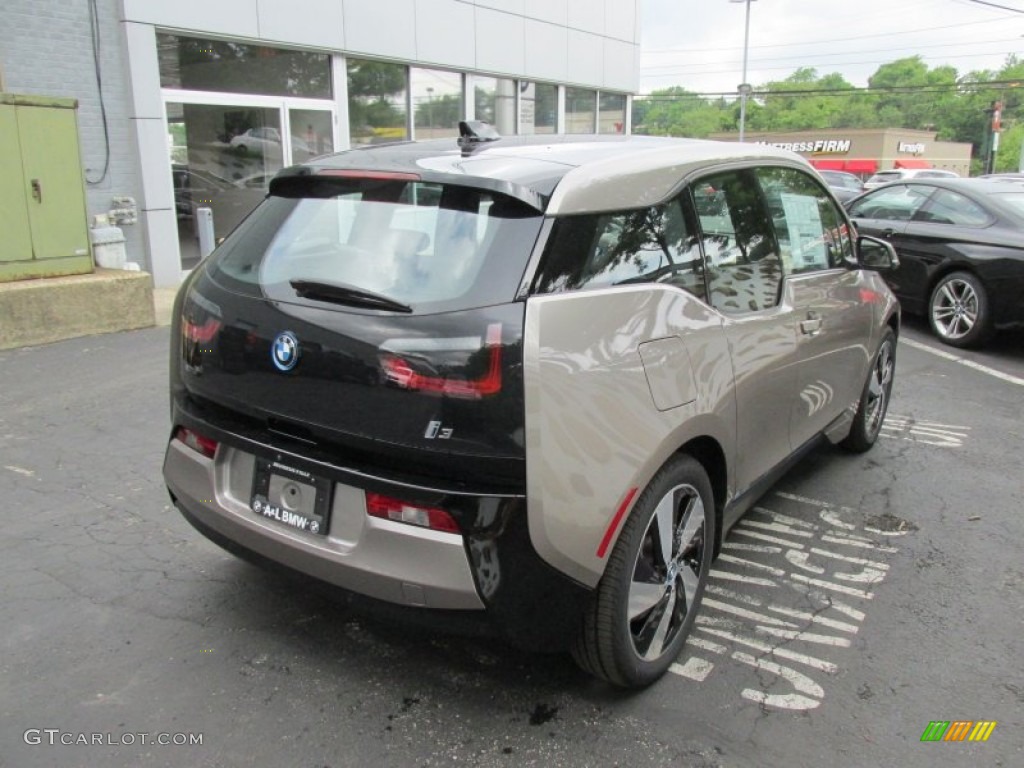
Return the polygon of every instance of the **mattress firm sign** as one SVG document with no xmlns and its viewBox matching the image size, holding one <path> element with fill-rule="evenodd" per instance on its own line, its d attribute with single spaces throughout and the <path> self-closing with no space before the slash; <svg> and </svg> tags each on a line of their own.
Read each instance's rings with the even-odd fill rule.
<svg viewBox="0 0 1024 768">
<path fill-rule="evenodd" d="M 925 143 L 914 143 L 902 141 L 898 143 L 898 152 L 902 153 L 921 154 L 925 152 Z"/>
<path fill-rule="evenodd" d="M 755 143 L 796 152 L 806 152 L 818 154 L 826 154 L 845 153 L 849 152 L 851 145 L 851 140 L 830 140 L 821 139 L 815 140 L 788 142 L 771 142 L 762 140 Z"/>
</svg>

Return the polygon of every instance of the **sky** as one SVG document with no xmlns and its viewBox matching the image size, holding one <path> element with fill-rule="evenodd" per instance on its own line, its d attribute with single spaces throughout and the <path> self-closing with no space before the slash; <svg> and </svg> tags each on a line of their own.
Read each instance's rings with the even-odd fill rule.
<svg viewBox="0 0 1024 768">
<path fill-rule="evenodd" d="M 837 72 L 855 86 L 863 86 L 882 63 L 918 54 L 930 68 L 949 64 L 962 76 L 974 70 L 999 70 L 1011 52 L 1024 59 L 1024 0 L 984 0 L 1011 10 L 1005 10 L 970 0 L 753 0 L 750 5 L 747 82 L 755 86 L 787 77 L 800 67 L 815 67 L 819 76 Z M 741 82 L 746 4 L 727 0 L 642 0 L 640 93 L 677 85 L 697 93 L 734 93 Z"/>
</svg>

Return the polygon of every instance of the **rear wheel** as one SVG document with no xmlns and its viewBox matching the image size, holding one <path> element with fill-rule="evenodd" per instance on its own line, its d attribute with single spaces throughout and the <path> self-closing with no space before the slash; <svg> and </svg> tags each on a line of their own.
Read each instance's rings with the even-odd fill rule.
<svg viewBox="0 0 1024 768">
<path fill-rule="evenodd" d="M 842 443 L 843 447 L 854 452 L 865 452 L 873 446 L 877 439 L 887 411 L 894 379 L 896 339 L 894 332 L 887 328 L 884 334 L 868 375 L 851 431 Z"/>
<path fill-rule="evenodd" d="M 641 494 L 609 558 L 608 567 L 585 612 L 584 623 L 571 652 L 581 668 L 613 684 L 625 687 L 641 687 L 656 681 L 676 659 L 695 620 L 709 572 L 715 538 L 715 514 L 710 481 L 703 467 L 694 458 L 680 454 L 663 467 Z"/>
<path fill-rule="evenodd" d="M 929 303 L 929 320 L 932 330 L 940 340 L 949 345 L 962 348 L 978 345 L 988 338 L 992 330 L 987 294 L 980 280 L 970 272 L 954 272 L 941 279 L 933 291 Z"/>
</svg>

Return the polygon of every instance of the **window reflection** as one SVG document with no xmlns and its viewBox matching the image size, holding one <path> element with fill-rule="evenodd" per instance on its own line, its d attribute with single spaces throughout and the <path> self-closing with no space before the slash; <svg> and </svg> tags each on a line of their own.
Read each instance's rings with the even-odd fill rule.
<svg viewBox="0 0 1024 768">
<path fill-rule="evenodd" d="M 621 94 L 611 94 L 601 93 L 599 101 L 599 109 L 598 132 L 602 134 L 621 134 L 625 132 L 626 110 L 626 96 Z"/>
<path fill-rule="evenodd" d="M 405 140 L 409 138 L 406 101 L 408 84 L 407 69 L 404 65 L 349 58 L 347 62 L 348 102 L 351 145 L 361 145 Z"/>
<path fill-rule="evenodd" d="M 472 76 L 475 118 L 492 124 L 501 135 L 512 135 L 516 133 L 515 107 L 516 99 L 516 84 L 514 80 L 509 79 Z"/>
<path fill-rule="evenodd" d="M 227 93 L 257 94 L 319 98 L 332 98 L 330 57 L 325 54 L 252 45 L 229 41 L 201 39 L 167 34 L 157 34 L 157 47 L 162 88 L 209 91 Z"/>
<path fill-rule="evenodd" d="M 565 107 L 566 133 L 573 134 L 593 134 L 596 129 L 596 114 L 597 94 L 594 90 L 575 88 L 567 88 Z"/>
<path fill-rule="evenodd" d="M 458 136 L 458 123 L 464 117 L 462 79 L 459 73 L 438 70 L 410 68 L 410 86 L 413 107 L 415 136 L 418 140 Z"/>
<path fill-rule="evenodd" d="M 520 131 L 525 134 L 552 134 L 557 132 L 558 97 L 558 88 L 554 85 L 521 81 L 519 85 L 520 95 Z"/>
</svg>

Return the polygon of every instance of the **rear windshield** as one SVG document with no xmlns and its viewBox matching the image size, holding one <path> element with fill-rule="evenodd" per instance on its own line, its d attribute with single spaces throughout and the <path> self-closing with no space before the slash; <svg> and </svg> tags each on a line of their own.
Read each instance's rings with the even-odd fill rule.
<svg viewBox="0 0 1024 768">
<path fill-rule="evenodd" d="M 1012 209 L 1020 216 L 1024 217 L 1024 192 L 1007 191 L 993 194 L 992 196 Z"/>
<path fill-rule="evenodd" d="M 337 298 L 338 291 L 313 289 L 300 296 L 302 285 L 337 287 L 382 298 L 381 309 L 393 303 L 418 313 L 465 309 L 512 301 L 542 223 L 542 214 L 512 197 L 470 187 L 391 179 L 313 179 L 296 191 L 293 184 L 288 197 L 271 196 L 259 206 L 211 257 L 210 276 L 231 290 L 281 301 L 330 306 L 375 308 Z"/>
</svg>

